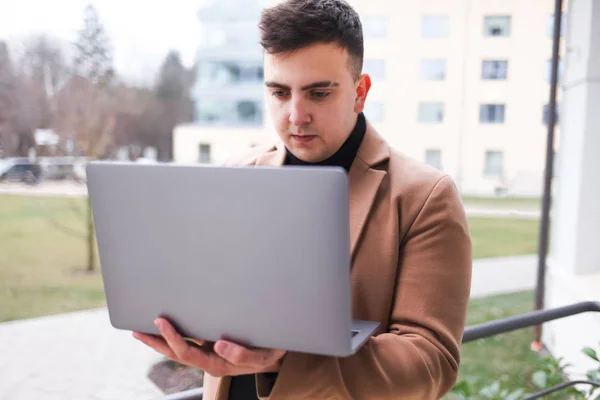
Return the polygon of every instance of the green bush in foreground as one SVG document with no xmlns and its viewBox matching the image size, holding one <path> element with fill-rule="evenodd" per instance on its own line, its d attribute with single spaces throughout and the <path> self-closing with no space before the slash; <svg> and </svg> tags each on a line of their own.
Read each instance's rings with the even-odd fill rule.
<svg viewBox="0 0 600 400">
<path fill-rule="evenodd" d="M 494 400 L 519 400 L 531 393 L 527 393 L 525 389 L 509 387 L 509 383 L 497 380 L 483 383 L 481 379 L 472 379 L 459 380 L 452 390 L 449 398 L 455 400 L 473 400 L 477 399 Z M 531 379 L 534 386 L 541 391 L 549 389 L 566 381 L 566 371 L 571 365 L 566 363 L 561 359 L 555 359 L 551 357 L 544 357 L 542 366 L 532 374 Z M 589 399 L 600 400 L 600 388 L 589 385 L 580 389 L 572 387 L 561 390 L 544 397 L 544 399 L 557 400 L 582 400 Z M 589 371 L 585 375 L 586 379 L 595 382 L 600 382 L 600 363 L 599 352 L 591 348 L 586 347 L 581 351 L 587 356 L 597 363 L 597 367 Z"/>
</svg>

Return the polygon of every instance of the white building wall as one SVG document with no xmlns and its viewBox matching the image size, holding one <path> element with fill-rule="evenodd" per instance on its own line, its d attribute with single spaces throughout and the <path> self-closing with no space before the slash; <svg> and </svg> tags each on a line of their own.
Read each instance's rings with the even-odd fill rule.
<svg viewBox="0 0 600 400">
<path fill-rule="evenodd" d="M 565 105 L 562 111 L 562 138 L 557 187 L 555 200 L 551 247 L 548 262 L 547 290 L 545 298 L 546 307 L 555 307 L 585 301 L 600 301 L 600 178 L 600 112 L 600 3 L 596 0 L 571 0 L 567 41 L 570 49 L 566 63 L 564 98 Z M 556 321 L 545 325 L 543 339 L 554 356 L 563 357 L 574 365 L 572 373 L 586 372 L 593 364 L 580 353 L 584 346 L 597 348 L 600 341 L 600 314 L 587 314 Z"/>
</svg>

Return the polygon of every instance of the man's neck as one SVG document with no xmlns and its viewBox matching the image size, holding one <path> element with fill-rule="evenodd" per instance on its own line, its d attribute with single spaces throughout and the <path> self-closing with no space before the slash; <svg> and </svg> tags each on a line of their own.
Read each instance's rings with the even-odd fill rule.
<svg viewBox="0 0 600 400">
<path fill-rule="evenodd" d="M 321 166 L 336 166 L 344 168 L 348 173 L 357 153 L 366 131 L 366 121 L 364 116 L 362 113 L 357 115 L 357 119 L 354 127 L 346 140 L 337 152 L 330 157 L 322 161 L 313 163 L 307 162 L 300 159 L 295 156 L 286 148 L 286 156 L 285 165 L 298 165 Z"/>
</svg>

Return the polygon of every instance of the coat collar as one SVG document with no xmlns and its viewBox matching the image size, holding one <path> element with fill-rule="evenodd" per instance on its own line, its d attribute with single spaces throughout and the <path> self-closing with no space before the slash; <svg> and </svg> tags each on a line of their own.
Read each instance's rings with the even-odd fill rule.
<svg viewBox="0 0 600 400">
<path fill-rule="evenodd" d="M 388 160 L 390 156 L 390 149 L 388 144 L 367 120 L 367 130 L 348 175 L 349 193 L 349 218 L 351 256 L 354 257 L 355 252 L 369 215 L 375 201 L 378 189 L 387 173 L 384 169 L 374 169 L 379 165 Z M 262 166 L 282 166 L 285 160 L 286 152 L 284 144 L 280 141 L 258 157 L 255 164 Z"/>
</svg>

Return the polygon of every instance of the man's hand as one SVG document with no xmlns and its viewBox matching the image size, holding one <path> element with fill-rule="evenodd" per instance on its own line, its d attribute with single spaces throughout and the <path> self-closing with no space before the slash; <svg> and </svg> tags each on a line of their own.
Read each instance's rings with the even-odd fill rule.
<svg viewBox="0 0 600 400">
<path fill-rule="evenodd" d="M 177 362 L 182 364 L 200 369 L 215 377 L 230 376 L 259 373 L 278 372 L 282 359 L 286 353 L 282 350 L 250 349 L 231 342 L 223 341 L 217 341 L 214 345 L 214 352 L 206 349 L 202 349 L 203 341 L 195 340 L 196 346 L 189 344 L 174 328 L 167 320 L 160 318 L 154 321 L 161 333 L 162 338 L 136 332 L 132 333 L 134 337 L 150 347 Z"/>
</svg>

